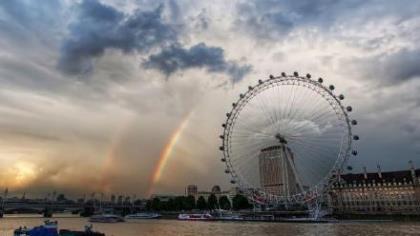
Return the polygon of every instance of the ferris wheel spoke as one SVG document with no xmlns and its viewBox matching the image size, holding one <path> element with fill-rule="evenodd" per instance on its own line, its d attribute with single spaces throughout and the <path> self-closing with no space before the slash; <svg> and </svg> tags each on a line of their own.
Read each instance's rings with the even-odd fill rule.
<svg viewBox="0 0 420 236">
<path fill-rule="evenodd" d="M 262 121 L 265 127 L 271 127 L 274 125 L 275 121 L 273 117 L 269 114 L 261 104 L 257 104 L 256 101 L 253 103 L 249 103 L 249 106 L 252 107 L 256 108 L 257 111 L 260 111 L 255 114 L 248 116 L 250 117 L 254 116 L 255 117 L 260 117 L 258 120 L 260 124 Z M 264 117 L 263 120 L 261 117 Z M 251 111 L 250 113 L 252 113 Z"/>
<path fill-rule="evenodd" d="M 298 97 L 298 101 L 297 99 L 296 104 L 294 107 L 294 111 L 291 112 L 290 120 L 293 120 L 298 119 L 299 115 L 302 111 L 305 111 L 306 107 L 305 109 L 306 105 L 312 100 L 310 100 L 306 102 L 305 99 L 306 97 L 307 99 L 308 90 L 309 92 L 310 88 L 305 86 L 302 86 L 303 89 L 299 90 L 300 92 L 297 97 Z"/>
</svg>

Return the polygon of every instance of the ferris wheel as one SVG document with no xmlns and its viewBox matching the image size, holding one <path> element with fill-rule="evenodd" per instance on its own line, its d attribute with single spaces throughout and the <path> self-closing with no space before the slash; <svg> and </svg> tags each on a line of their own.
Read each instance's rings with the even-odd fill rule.
<svg viewBox="0 0 420 236">
<path fill-rule="evenodd" d="M 284 73 L 279 76 L 271 76 L 266 80 L 259 80 L 255 86 L 249 86 L 247 91 L 239 95 L 239 99 L 232 104 L 232 110 L 226 114 L 227 118 L 223 125 L 222 144 L 219 149 L 223 152 L 222 160 L 226 165 L 225 173 L 231 177 L 231 183 L 236 185 L 254 201 L 262 204 L 285 203 L 304 203 L 320 196 L 334 183 L 337 175 L 343 168 L 350 155 L 358 155 L 357 151 L 352 149 L 353 141 L 359 140 L 359 136 L 352 134 L 352 126 L 357 125 L 357 120 L 350 120 L 349 113 L 353 110 L 351 106 L 343 106 L 344 95 L 335 95 L 333 85 L 325 86 L 322 78 L 314 80 L 309 74 L 301 76 L 295 71 L 292 76 Z"/>
</svg>

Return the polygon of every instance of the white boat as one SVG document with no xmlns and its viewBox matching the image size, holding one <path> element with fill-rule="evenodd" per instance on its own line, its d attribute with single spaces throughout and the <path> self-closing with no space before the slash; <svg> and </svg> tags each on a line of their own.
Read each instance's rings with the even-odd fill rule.
<svg viewBox="0 0 420 236">
<path fill-rule="evenodd" d="M 126 219 L 156 219 L 161 217 L 161 215 L 157 213 L 137 213 L 133 214 L 130 214 L 125 216 Z"/>
<path fill-rule="evenodd" d="M 211 214 L 207 213 L 202 213 L 204 214 L 179 214 L 178 216 L 178 220 L 183 220 L 200 221 L 206 221 L 215 220 L 215 219 Z"/>
<path fill-rule="evenodd" d="M 100 214 L 102 215 L 97 215 L 91 216 L 89 220 L 90 222 L 103 223 L 111 223 L 124 222 L 125 220 L 121 216 L 110 214 Z"/>
</svg>

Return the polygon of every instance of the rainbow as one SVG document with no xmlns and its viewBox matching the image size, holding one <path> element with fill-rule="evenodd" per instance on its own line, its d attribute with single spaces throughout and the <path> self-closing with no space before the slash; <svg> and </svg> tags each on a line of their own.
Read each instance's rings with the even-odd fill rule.
<svg viewBox="0 0 420 236">
<path fill-rule="evenodd" d="M 163 171 L 164 170 L 176 144 L 179 140 L 183 132 L 187 126 L 191 116 L 192 112 L 190 112 L 182 121 L 180 124 L 174 131 L 171 135 L 169 140 L 161 151 L 159 159 L 152 174 L 150 186 L 146 196 L 150 196 L 154 189 L 155 184 L 158 183 L 162 175 Z"/>
<path fill-rule="evenodd" d="M 135 117 L 130 115 L 124 118 L 114 134 L 108 149 L 105 160 L 103 163 L 100 182 L 100 188 L 99 190 L 106 193 L 110 193 L 112 189 L 112 181 L 117 173 L 115 172 L 115 168 L 118 163 L 116 160 L 118 159 L 118 151 L 127 131 L 130 127 L 134 121 Z"/>
</svg>

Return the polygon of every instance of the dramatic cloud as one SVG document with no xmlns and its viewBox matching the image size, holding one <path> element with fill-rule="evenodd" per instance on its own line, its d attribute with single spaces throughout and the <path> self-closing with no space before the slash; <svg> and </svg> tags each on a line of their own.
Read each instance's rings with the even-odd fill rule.
<svg viewBox="0 0 420 236">
<path fill-rule="evenodd" d="M 393 53 L 384 53 L 380 55 L 365 58 L 349 60 L 347 61 L 348 66 L 352 64 L 350 61 L 353 61 L 353 66 L 349 68 L 356 70 L 359 70 L 365 77 L 374 80 L 380 80 L 383 85 L 391 85 L 396 83 L 400 83 L 408 80 L 416 78 L 420 78 L 420 69 L 419 65 L 420 59 L 420 49 L 412 50 L 403 49 Z"/>
<path fill-rule="evenodd" d="M 127 15 L 110 6 L 105 5 L 95 0 L 84 0 L 79 7 L 79 14 L 75 23 L 70 26 L 70 34 L 63 44 L 62 49 L 62 54 L 59 63 L 59 68 L 64 72 L 72 75 L 85 74 L 91 72 L 93 68 L 94 59 L 103 55 L 106 49 L 119 49 L 126 53 L 135 51 L 142 52 L 147 52 L 154 47 L 167 45 L 172 42 L 176 41 L 177 35 L 173 28 L 168 24 L 163 22 L 162 15 L 163 5 L 152 11 L 145 11 L 137 10 L 133 15 Z"/>
<path fill-rule="evenodd" d="M 245 65 L 241 66 L 237 63 L 232 61 L 226 61 L 224 55 L 224 49 L 217 47 L 210 47 L 203 43 L 200 43 L 188 49 L 183 48 L 178 45 L 173 46 L 160 52 L 159 54 L 151 55 L 144 64 L 148 68 L 153 68 L 158 69 L 168 76 L 179 70 L 182 70 L 192 68 L 206 68 L 208 72 L 221 72 L 226 73 L 232 77 L 234 83 L 240 81 L 251 69 L 251 65 Z"/>
<path fill-rule="evenodd" d="M 296 71 L 323 77 L 326 85 L 334 84 L 336 93 L 345 95 L 344 106 L 350 105 L 354 108 L 350 116 L 359 121 L 352 131 L 362 138 L 353 147 L 361 154 L 349 161 L 355 173 L 365 166 L 373 170 L 379 162 L 385 171 L 407 168 L 407 161 L 412 160 L 420 167 L 420 141 L 420 71 L 418 66 L 420 59 L 420 3 L 412 0 L 391 1 L 333 0 L 232 0 L 197 1 L 183 0 L 46 0 L 40 1 L 18 0 L 2 0 L 0 4 L 0 130 L 0 188 L 9 187 L 13 195 L 25 191 L 31 195 L 44 195 L 55 190 L 75 196 L 90 192 L 100 192 L 144 195 L 150 186 L 150 180 L 163 149 L 181 122 L 190 114 L 186 127 L 173 149 L 155 189 L 157 193 L 182 193 L 186 184 L 197 184 L 201 190 L 218 183 L 225 189 L 230 187 L 219 152 L 221 126 L 238 95 L 268 76 Z M 88 80 L 74 79 L 79 76 Z M 85 173 L 79 177 L 76 172 Z"/>
</svg>

